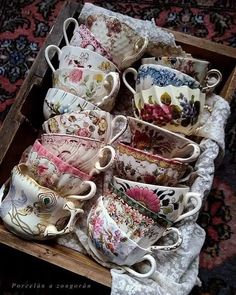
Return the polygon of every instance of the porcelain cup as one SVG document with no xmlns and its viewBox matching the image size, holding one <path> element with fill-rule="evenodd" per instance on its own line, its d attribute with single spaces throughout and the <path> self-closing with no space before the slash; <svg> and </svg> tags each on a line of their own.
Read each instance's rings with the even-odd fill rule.
<svg viewBox="0 0 236 295">
<path fill-rule="evenodd" d="M 166 128 L 171 131 L 189 135 L 194 134 L 199 126 L 199 117 L 202 113 L 205 107 L 205 102 L 206 94 L 200 91 L 200 89 L 191 89 L 187 86 L 180 86 L 178 87 L 169 85 L 165 87 L 153 86 L 146 90 L 142 90 L 141 92 L 134 94 L 133 104 L 134 110 L 134 115 L 139 118 L 150 123 Z"/>
<path fill-rule="evenodd" d="M 46 133 L 55 133 L 68 134 L 91 138 L 96 139 L 106 144 L 112 144 L 118 138 L 123 134 L 127 127 L 127 117 L 120 115 L 115 116 L 113 120 L 110 113 L 105 111 L 99 110 L 87 110 L 85 111 L 68 113 L 66 114 L 55 116 L 49 119 L 43 123 L 43 128 Z M 119 124 L 119 129 L 115 128 Z"/>
<path fill-rule="evenodd" d="M 95 105 L 100 108 L 107 111 L 111 111 L 114 106 L 116 97 L 120 88 L 120 84 L 119 73 L 111 72 L 107 74 L 101 71 L 92 69 L 78 68 L 62 68 L 64 69 L 59 69 L 53 72 L 53 87 L 58 88 L 67 92 L 71 93 L 84 99 Z"/>
<path fill-rule="evenodd" d="M 123 69 L 128 67 L 136 61 L 141 58 L 145 51 L 148 45 L 148 39 L 139 35 L 130 27 L 116 18 L 102 14 L 95 15 L 89 15 L 86 20 L 85 24 L 88 29 L 92 32 L 95 37 L 111 54 L 114 61 L 117 65 L 119 69 Z"/>
<path fill-rule="evenodd" d="M 64 68 L 89 68 L 102 71 L 106 73 L 118 71 L 118 68 L 109 60 L 105 57 L 91 50 L 79 47 L 71 46 L 72 45 L 65 46 L 61 49 L 55 45 L 48 45 L 45 50 L 45 57 L 49 66 L 54 73 L 55 69 L 51 63 L 50 56 L 52 56 L 51 52 L 56 52 L 58 57 L 59 63 L 59 69 Z"/>
<path fill-rule="evenodd" d="M 200 209 L 202 204 L 201 197 L 201 193 L 190 192 L 190 188 L 186 186 L 180 185 L 177 187 L 167 187 L 163 186 L 153 185 L 131 181 L 113 176 L 113 185 L 115 189 L 121 192 L 138 202 L 146 208 L 164 218 L 172 222 L 178 222 L 184 219 L 197 213 Z M 192 209 L 187 208 L 189 204 L 194 204 Z"/>
<path fill-rule="evenodd" d="M 141 63 L 142 64 L 155 64 L 172 68 L 184 73 L 192 77 L 198 81 L 202 84 L 204 83 L 205 79 L 205 78 L 210 67 L 210 63 L 208 61 L 194 58 L 190 56 L 191 57 L 184 57 L 180 56 L 178 57 L 164 56 L 160 56 L 158 57 L 154 57 L 142 58 Z"/>
<path fill-rule="evenodd" d="M 75 207 L 74 203 L 63 197 L 54 191 L 40 185 L 32 178 L 29 167 L 24 164 L 19 164 L 13 168 L 11 179 L 8 185 L 3 185 L 0 191 L 0 199 L 1 201 L 0 214 L 5 226 L 13 233 L 23 238 L 37 240 L 44 240 L 71 232 L 78 213 L 83 213 L 83 210 Z"/>
<path fill-rule="evenodd" d="M 169 85 L 178 86 L 176 87 L 183 86 L 187 86 L 192 89 L 196 89 L 201 87 L 200 83 L 193 78 L 177 70 L 158 65 L 149 64 L 147 65 L 141 65 L 138 70 L 133 68 L 129 68 L 124 71 L 122 76 L 124 83 L 129 90 L 134 94 L 137 92 L 141 92 L 142 90 L 146 90 L 150 88 L 155 85 L 156 86 L 164 87 Z M 129 72 L 133 75 L 135 83 L 135 89 L 133 89 L 127 81 L 126 76 Z"/>
<path fill-rule="evenodd" d="M 56 115 L 67 113 L 75 112 L 79 112 L 85 110 L 99 110 L 99 108 L 93 104 L 78 96 L 74 95 L 70 93 L 57 88 L 49 88 L 49 89 L 44 100 L 43 108 L 43 112 L 45 120 L 46 120 Z"/>
<path fill-rule="evenodd" d="M 190 174 L 193 170 L 191 166 L 185 163 L 180 162 L 175 160 L 165 158 L 158 155 L 154 155 L 148 152 L 132 147 L 127 144 L 119 141 L 116 145 L 116 151 L 115 172 L 118 177 L 125 178 L 129 180 L 151 184 L 155 184 L 169 186 L 174 186 L 189 179 Z"/>
<path fill-rule="evenodd" d="M 87 200 L 91 198 L 95 195 L 96 191 L 96 187 L 95 183 L 91 180 L 91 176 L 72 166 L 67 163 L 59 158 L 49 151 L 41 144 L 39 140 L 36 140 L 31 149 L 28 155 L 26 163 L 30 170 L 33 178 L 41 185 L 53 190 L 64 197 L 68 195 L 81 195 L 77 199 L 82 201 Z"/>
<path fill-rule="evenodd" d="M 157 126 L 142 120 L 132 117 L 128 117 L 128 124 L 127 131 L 130 135 L 130 145 L 135 148 L 143 150 L 151 153 L 155 155 L 156 154 L 162 157 L 178 161 L 184 163 L 189 163 L 195 161 L 199 156 L 201 151 L 199 145 L 193 141 L 176 133 L 170 131 Z"/>
<path fill-rule="evenodd" d="M 84 24 L 79 25 L 76 19 L 72 18 L 68 18 L 64 21 L 63 26 L 63 33 L 65 41 L 67 46 L 70 45 L 88 49 L 97 53 L 105 57 L 111 61 L 112 61 L 112 57 L 108 50 L 105 49 L 101 44 L 94 36 L 91 32 L 91 31 L 87 29 L 87 28 Z M 70 41 L 69 41 L 67 33 L 67 28 L 72 22 L 75 26 L 74 30 L 73 35 Z"/>
<path fill-rule="evenodd" d="M 115 151 L 114 148 L 108 145 L 104 146 L 104 144 L 98 140 L 85 137 L 64 134 L 54 133 L 48 134 L 42 134 L 41 139 L 42 145 L 51 153 L 55 156 L 59 158 L 63 161 L 71 165 L 87 174 L 91 175 L 91 176 L 100 172 L 108 169 L 113 163 L 115 155 Z"/>
<path fill-rule="evenodd" d="M 97 250 L 101 255 L 105 257 L 106 261 L 114 263 L 118 265 L 125 266 L 131 266 L 138 262 L 146 255 L 154 253 L 159 250 L 163 250 L 170 251 L 180 246 L 182 242 L 182 237 L 180 233 L 177 229 L 173 229 L 163 230 L 162 236 L 168 234 L 171 232 L 175 232 L 178 236 L 178 241 L 174 245 L 168 246 L 152 246 L 145 248 L 142 247 L 136 243 L 126 235 L 126 233 L 120 229 L 116 222 L 111 218 L 104 204 L 104 199 L 106 199 L 106 196 L 100 197 L 92 208 L 87 218 L 88 232 L 88 236 L 90 237 L 91 241 Z"/>
</svg>

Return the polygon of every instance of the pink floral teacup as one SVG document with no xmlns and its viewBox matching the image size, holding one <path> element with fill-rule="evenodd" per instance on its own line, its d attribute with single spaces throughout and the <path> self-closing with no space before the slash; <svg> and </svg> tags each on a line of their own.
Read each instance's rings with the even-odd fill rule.
<svg viewBox="0 0 236 295">
<path fill-rule="evenodd" d="M 121 70 L 128 67 L 140 58 L 144 54 L 148 44 L 148 39 L 139 35 L 130 27 L 124 23 L 120 22 L 119 19 L 110 16 L 104 15 L 98 14 L 100 15 L 89 15 L 86 20 L 85 24 L 87 27 L 100 42 L 111 54 L 114 61 Z"/>
<path fill-rule="evenodd" d="M 127 127 L 127 118 L 122 115 L 116 115 L 113 120 L 110 113 L 105 111 L 97 110 L 92 111 L 90 110 L 79 112 L 74 112 L 56 116 L 48 120 L 43 123 L 43 128 L 46 133 L 55 133 L 68 134 L 91 138 L 96 139 L 100 141 L 105 143 L 112 144 L 117 138 L 123 134 Z M 119 123 L 119 129 L 114 129 L 117 123 Z"/>
<path fill-rule="evenodd" d="M 78 111 L 89 110 L 99 110 L 99 108 L 93 104 L 87 101 L 80 97 L 76 96 L 72 94 L 56 88 L 49 88 L 49 89 L 44 100 L 43 111 L 44 117 L 46 120 L 56 115 Z"/>
<path fill-rule="evenodd" d="M 201 198 L 201 194 L 193 192 L 190 192 L 190 188 L 186 186 L 170 187 L 161 186 L 157 185 L 153 185 L 131 181 L 113 176 L 113 185 L 115 189 L 126 194 L 129 197 L 133 199 L 137 202 L 141 204 L 151 211 L 168 220 L 172 222 L 178 222 L 186 218 L 195 214 L 200 210 L 202 203 Z M 184 213 L 185 209 L 190 203 L 194 205 L 193 209 L 191 209 Z"/>
<path fill-rule="evenodd" d="M 108 75 L 101 71 L 92 69 L 76 68 L 62 68 L 64 69 L 59 69 L 53 72 L 53 87 L 58 88 L 67 92 L 71 93 L 84 99 L 104 110 L 109 111 L 113 108 L 115 103 L 115 99 L 118 93 L 120 86 L 120 81 L 118 73 L 110 72 Z"/>
<path fill-rule="evenodd" d="M 79 47 L 71 46 L 65 46 L 61 49 L 55 45 L 49 45 L 45 50 L 45 57 L 49 66 L 54 72 L 55 70 L 50 60 L 50 52 L 55 51 L 57 52 L 59 63 L 59 69 L 64 68 L 89 68 L 102 71 L 106 73 L 118 71 L 118 68 L 109 60 L 103 56 L 97 53 L 90 50 Z"/>
<path fill-rule="evenodd" d="M 88 229 L 88 234 L 93 244 L 96 248 L 99 253 L 106 259 L 106 261 L 115 263 L 118 265 L 122 265 L 131 266 L 141 260 L 145 255 L 150 254 L 159 250 L 164 250 L 169 251 L 175 249 L 177 244 L 169 246 L 150 246 L 146 248 L 142 247 L 128 237 L 126 233 L 120 229 L 116 222 L 112 219 L 107 210 L 104 201 L 107 197 L 105 196 L 99 198 L 92 208 L 89 214 L 87 219 Z M 182 238 L 180 232 L 176 229 L 168 229 L 167 231 L 163 230 L 162 236 L 172 231 L 178 234 L 178 247 L 182 242 Z"/>
<path fill-rule="evenodd" d="M 134 181 L 147 183 L 151 184 L 155 184 L 173 186 L 178 183 L 183 182 L 189 179 L 190 174 L 193 170 L 191 166 L 187 164 L 177 161 L 165 158 L 158 155 L 154 155 L 148 152 L 130 146 L 119 141 L 116 145 L 116 159 L 115 163 L 117 176 L 130 180 Z"/>
<path fill-rule="evenodd" d="M 94 36 L 91 32 L 92 31 L 88 30 L 86 26 L 82 24 L 81 23 L 80 27 L 76 19 L 72 18 L 69 18 L 64 21 L 63 26 L 63 34 L 65 39 L 66 45 L 70 45 L 88 49 L 97 53 L 103 56 L 112 61 L 112 57 L 108 50 L 105 49 L 101 44 Z M 71 40 L 69 41 L 67 33 L 67 27 L 70 23 L 74 23 L 75 27 Z"/>
<path fill-rule="evenodd" d="M 50 152 L 37 140 L 36 140 L 31 149 L 27 158 L 26 163 L 30 170 L 33 178 L 41 185 L 49 188 L 64 196 L 75 194 L 81 194 L 80 200 L 86 200 L 91 198 L 95 195 L 96 191 L 96 187 L 95 183 L 91 181 L 91 176 L 70 165 L 54 155 Z"/>
<path fill-rule="evenodd" d="M 15 234 L 26 239 L 39 240 L 44 240 L 68 233 L 72 231 L 78 213 L 83 213 L 83 210 L 75 207 L 74 203 L 68 198 L 63 197 L 54 191 L 46 187 L 39 185 L 33 178 L 29 167 L 24 164 L 19 164 L 13 168 L 11 178 L 9 184 L 3 185 L 0 191 L 0 215 L 6 227 Z"/>
</svg>

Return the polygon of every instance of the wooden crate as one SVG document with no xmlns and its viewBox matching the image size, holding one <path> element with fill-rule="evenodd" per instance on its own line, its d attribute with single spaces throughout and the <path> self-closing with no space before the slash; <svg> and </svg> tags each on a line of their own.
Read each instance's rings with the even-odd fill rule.
<svg viewBox="0 0 236 295">
<path fill-rule="evenodd" d="M 73 2 L 65 2 L 64 6 L 34 63 L 17 96 L 15 101 L 4 122 L 0 131 L 0 184 L 3 184 L 9 176 L 12 169 L 18 162 L 24 149 L 35 141 L 41 128 L 42 123 L 44 119 L 42 111 L 44 98 L 48 89 L 51 84 L 51 71 L 48 66 L 44 57 L 44 50 L 50 44 L 61 46 L 65 45 L 62 32 L 62 25 L 64 20 L 69 17 L 73 17 L 77 18 L 82 7 L 81 4 Z M 4 244 L 70 271 L 88 278 L 106 286 L 111 286 L 111 278 L 109 270 L 101 266 L 88 257 L 75 251 L 59 245 L 52 241 L 43 243 L 30 242 L 19 238 L 9 232 L 0 223 L 0 243 Z M 224 75 L 222 86 L 219 92 L 226 100 L 230 101 L 236 88 L 236 49 L 180 33 L 171 31 L 175 35 L 176 41 L 187 52 L 192 53 L 193 56 L 205 59 L 210 61 L 214 67 L 220 70 Z"/>
</svg>

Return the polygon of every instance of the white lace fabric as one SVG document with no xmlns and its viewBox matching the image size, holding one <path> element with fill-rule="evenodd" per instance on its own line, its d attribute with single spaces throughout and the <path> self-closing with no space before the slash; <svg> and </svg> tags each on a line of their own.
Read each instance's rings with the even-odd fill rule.
<svg viewBox="0 0 236 295">
<path fill-rule="evenodd" d="M 139 279 L 126 273 L 120 273 L 114 268 L 111 269 L 112 280 L 111 295 L 187 295 L 198 281 L 199 254 L 205 239 L 205 232 L 196 222 L 197 214 L 194 215 L 174 225 L 179 229 L 183 236 L 183 243 L 177 250 L 169 252 L 160 250 L 154 255 L 158 266 L 156 271 L 149 279 Z M 191 187 L 191 191 L 200 192 L 204 198 L 207 196 L 211 188 L 213 180 L 216 162 L 219 163 L 222 159 L 224 152 L 224 130 L 227 119 L 230 113 L 230 109 L 228 103 L 220 96 L 213 94 L 207 98 L 207 103 L 212 109 L 211 114 L 206 110 L 201 117 L 201 128 L 199 128 L 198 135 L 203 138 L 200 143 L 201 153 L 194 167 L 194 172 L 197 176 Z M 79 20 L 82 22 L 89 14 L 98 13 L 104 13 L 117 17 L 140 32 L 148 34 L 149 28 L 152 25 L 153 40 L 158 37 L 164 43 L 175 46 L 174 37 L 156 27 L 154 28 L 151 22 L 138 20 L 96 6 L 92 4 L 86 3 L 80 14 Z M 88 244 L 88 238 L 86 229 L 86 212 L 88 212 L 95 200 L 94 198 L 86 202 L 84 209 L 85 213 L 83 217 L 77 222 L 74 233 L 58 238 L 58 243 L 65 246 L 84 253 L 94 256 Z M 112 169 L 97 180 L 98 190 L 95 199 L 106 192 L 106 185 L 112 177 Z M 139 271 L 143 271 L 149 266 L 144 263 L 138 265 Z M 100 263 L 106 267 L 112 267 L 114 266 L 100 261 L 94 257 Z"/>
</svg>

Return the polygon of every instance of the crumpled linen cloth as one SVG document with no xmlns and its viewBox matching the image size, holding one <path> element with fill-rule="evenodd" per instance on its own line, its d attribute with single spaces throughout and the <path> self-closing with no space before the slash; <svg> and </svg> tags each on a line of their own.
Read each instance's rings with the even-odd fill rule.
<svg viewBox="0 0 236 295">
<path fill-rule="evenodd" d="M 199 284 L 198 274 L 199 258 L 199 254 L 205 239 L 205 232 L 196 222 L 198 214 L 185 219 L 173 225 L 179 229 L 183 237 L 183 243 L 177 250 L 168 252 L 160 250 L 154 254 L 157 264 L 157 270 L 149 279 L 139 279 L 126 273 L 122 273 L 116 269 L 115 265 L 105 263 L 93 255 L 88 243 L 88 237 L 86 231 L 86 221 L 89 210 L 97 198 L 106 191 L 106 185 L 111 179 L 112 175 L 112 171 L 108 171 L 104 176 L 104 179 L 101 175 L 97 181 L 97 193 L 95 198 L 85 202 L 84 210 L 85 214 L 80 218 L 76 224 L 75 231 L 71 234 L 58 238 L 57 242 L 60 244 L 91 256 L 102 265 L 111 269 L 112 280 L 111 295 L 173 295 L 188 295 L 195 284 Z M 228 103 L 220 96 L 213 94 L 207 97 L 206 102 L 211 108 L 211 112 L 205 110 L 201 116 L 200 121 L 201 126 L 196 134 L 202 138 L 200 143 L 201 153 L 194 167 L 194 172 L 197 176 L 191 187 L 191 191 L 202 193 L 202 199 L 206 198 L 211 188 L 214 176 L 215 166 L 219 164 L 224 154 L 224 130 L 227 119 L 230 113 L 230 108 Z M 121 15 L 103 9 L 90 4 L 85 4 L 80 16 L 82 20 L 85 13 L 98 13 L 105 12 L 115 16 Z M 141 272 L 150 267 L 144 263 L 140 263 L 137 268 Z M 139 24 L 141 20 L 136 20 L 132 19 L 132 23 Z M 131 18 L 122 15 L 122 20 Z M 168 242 L 168 237 L 164 237 L 164 242 Z M 141 29 L 141 25 L 136 26 Z M 169 41 L 173 39 L 169 36 Z M 159 31 L 161 29 L 155 28 Z"/>
</svg>

